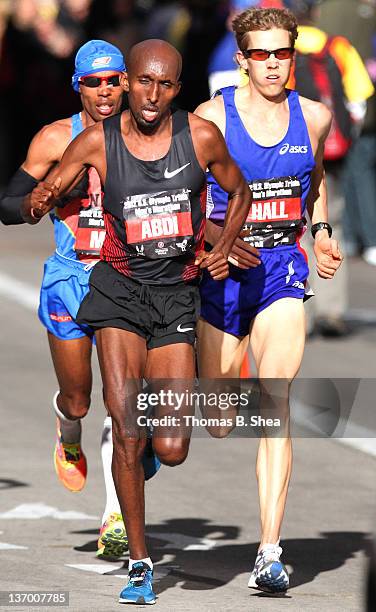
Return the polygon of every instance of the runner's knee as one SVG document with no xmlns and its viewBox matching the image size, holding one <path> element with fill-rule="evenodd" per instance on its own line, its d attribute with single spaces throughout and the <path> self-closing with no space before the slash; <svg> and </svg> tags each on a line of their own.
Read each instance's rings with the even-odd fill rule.
<svg viewBox="0 0 376 612">
<path fill-rule="evenodd" d="M 88 412 L 90 405 L 90 394 L 82 390 L 77 390 L 70 392 L 60 392 L 62 411 L 67 418 L 73 419 L 77 419 L 84 418 Z"/>
<path fill-rule="evenodd" d="M 155 438 L 153 441 L 153 447 L 155 452 L 162 464 L 174 467 L 184 462 L 188 454 L 189 446 L 189 440 L 175 439 L 171 439 Z"/>
</svg>

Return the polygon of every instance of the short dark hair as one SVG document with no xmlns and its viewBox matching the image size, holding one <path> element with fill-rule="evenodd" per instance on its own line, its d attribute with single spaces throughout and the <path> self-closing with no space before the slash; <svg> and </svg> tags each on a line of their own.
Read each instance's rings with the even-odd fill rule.
<svg viewBox="0 0 376 612">
<path fill-rule="evenodd" d="M 294 14 L 287 9 L 279 9 L 273 8 L 267 9 L 255 8 L 251 8 L 237 15 L 232 22 L 232 27 L 235 34 L 239 49 L 243 51 L 244 41 L 247 34 L 253 31 L 265 31 L 276 28 L 288 31 L 290 36 L 290 43 L 293 48 L 298 35 L 298 23 Z"/>
</svg>

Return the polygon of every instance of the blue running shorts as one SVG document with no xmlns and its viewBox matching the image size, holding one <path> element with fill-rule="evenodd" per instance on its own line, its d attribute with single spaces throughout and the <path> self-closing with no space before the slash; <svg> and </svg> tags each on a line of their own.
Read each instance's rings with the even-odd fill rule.
<svg viewBox="0 0 376 612">
<path fill-rule="evenodd" d="M 302 248 L 296 244 L 287 246 L 281 246 L 271 249 L 260 249 L 261 264 L 257 267 L 246 270 L 242 270 L 230 264 L 230 276 L 223 281 L 214 281 L 209 273 L 205 270 L 200 286 L 201 300 L 201 315 L 204 320 L 215 327 L 225 332 L 238 336 L 246 336 L 249 332 L 250 324 L 256 315 L 277 300 L 287 297 L 305 299 L 305 286 L 309 271 L 305 254 Z"/>
<path fill-rule="evenodd" d="M 86 325 L 79 325 L 74 321 L 82 301 L 89 290 L 89 280 L 92 266 L 84 264 L 78 261 L 67 259 L 55 252 L 44 264 L 44 274 L 41 288 L 38 315 L 41 322 L 51 334 L 62 340 L 69 340 L 81 338 L 85 336 L 93 338 L 94 330 Z"/>
</svg>

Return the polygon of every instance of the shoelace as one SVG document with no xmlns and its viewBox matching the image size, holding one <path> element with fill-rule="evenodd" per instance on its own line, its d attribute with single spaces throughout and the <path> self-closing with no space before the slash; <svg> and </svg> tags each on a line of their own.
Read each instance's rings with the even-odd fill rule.
<svg viewBox="0 0 376 612">
<path fill-rule="evenodd" d="M 144 581 L 146 575 L 147 569 L 151 569 L 144 565 L 143 566 L 137 567 L 133 566 L 129 573 L 129 581 L 135 586 L 142 586 L 142 582 Z"/>
</svg>

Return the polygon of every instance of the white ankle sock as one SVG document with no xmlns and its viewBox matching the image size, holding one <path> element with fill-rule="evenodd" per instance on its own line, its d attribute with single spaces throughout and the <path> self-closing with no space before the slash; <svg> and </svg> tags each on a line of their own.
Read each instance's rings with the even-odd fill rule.
<svg viewBox="0 0 376 612">
<path fill-rule="evenodd" d="M 153 564 L 150 557 L 147 558 L 139 559 L 136 560 L 129 558 L 129 563 L 128 567 L 129 571 L 131 570 L 134 563 L 138 562 L 142 562 L 146 563 L 153 571 Z"/>
<path fill-rule="evenodd" d="M 102 434 L 101 447 L 101 452 L 106 494 L 106 504 L 102 519 L 102 525 L 108 516 L 113 512 L 121 514 L 120 505 L 117 496 L 112 474 L 112 456 L 113 452 L 112 431 L 112 420 L 110 416 L 107 416 L 104 421 L 104 426 Z"/>
<path fill-rule="evenodd" d="M 79 443 L 81 439 L 81 420 L 79 419 L 73 420 L 66 417 L 59 409 L 57 405 L 57 398 L 60 392 L 61 391 L 57 391 L 53 398 L 53 405 L 54 411 L 60 422 L 60 429 L 63 442 L 68 444 L 72 444 Z"/>
</svg>

